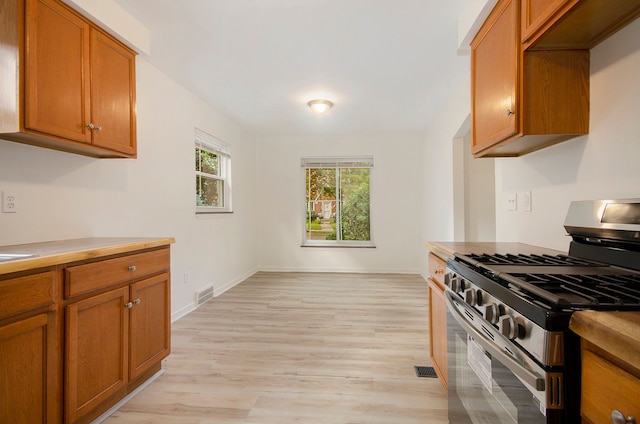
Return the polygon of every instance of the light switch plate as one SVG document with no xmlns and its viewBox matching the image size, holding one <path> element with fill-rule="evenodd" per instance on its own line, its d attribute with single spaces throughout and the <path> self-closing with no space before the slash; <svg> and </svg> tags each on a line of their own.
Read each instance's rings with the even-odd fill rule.
<svg viewBox="0 0 640 424">
<path fill-rule="evenodd" d="M 523 211 L 530 212 L 532 209 L 532 202 L 531 191 L 526 191 L 522 193 L 522 203 Z"/>
<path fill-rule="evenodd" d="M 507 196 L 507 210 L 510 211 L 517 211 L 517 193 L 513 193 Z"/>
</svg>

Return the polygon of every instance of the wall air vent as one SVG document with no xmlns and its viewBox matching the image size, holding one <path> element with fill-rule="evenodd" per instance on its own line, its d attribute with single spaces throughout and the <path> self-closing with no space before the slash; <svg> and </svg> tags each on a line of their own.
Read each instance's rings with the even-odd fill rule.
<svg viewBox="0 0 640 424">
<path fill-rule="evenodd" d="M 196 293 L 196 305 L 199 306 L 205 303 L 210 300 L 214 297 L 214 290 L 213 286 L 211 286 L 201 291 Z"/>
</svg>

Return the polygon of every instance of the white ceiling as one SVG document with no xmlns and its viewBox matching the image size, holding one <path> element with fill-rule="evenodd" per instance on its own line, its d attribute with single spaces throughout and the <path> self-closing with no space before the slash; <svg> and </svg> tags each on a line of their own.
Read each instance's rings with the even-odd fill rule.
<svg viewBox="0 0 640 424">
<path fill-rule="evenodd" d="M 457 56 L 457 29 L 458 17 L 467 0 L 118 0 L 114 0 L 151 31 L 151 63 L 252 133 L 259 135 L 301 135 L 360 134 L 422 131 L 434 112 L 439 108 L 456 81 L 468 73 L 469 57 Z M 326 98 L 334 102 L 334 108 L 324 116 L 314 116 L 305 104 L 313 98 Z"/>
</svg>

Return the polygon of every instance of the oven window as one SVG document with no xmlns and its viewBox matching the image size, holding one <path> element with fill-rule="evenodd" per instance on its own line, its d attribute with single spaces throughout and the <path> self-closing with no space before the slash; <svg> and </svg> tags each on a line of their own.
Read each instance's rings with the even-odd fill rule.
<svg viewBox="0 0 640 424">
<path fill-rule="evenodd" d="M 449 351 L 448 357 L 449 387 L 449 421 L 456 424 L 479 423 L 504 424 L 528 424 L 547 423 L 547 419 L 540 410 L 539 402 L 520 380 L 512 374 L 510 370 L 486 353 L 459 325 L 449 313 L 447 318 Z M 484 361 L 476 356 L 479 348 L 490 365 L 490 378 L 481 378 L 468 362 Z M 469 353 L 476 351 L 470 359 Z"/>
</svg>

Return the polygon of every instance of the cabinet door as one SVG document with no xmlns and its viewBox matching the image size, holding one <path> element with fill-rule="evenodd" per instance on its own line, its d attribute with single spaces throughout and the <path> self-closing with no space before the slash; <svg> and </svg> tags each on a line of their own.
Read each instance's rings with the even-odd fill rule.
<svg viewBox="0 0 640 424">
<path fill-rule="evenodd" d="M 611 419 L 611 414 L 615 409 L 625 416 L 633 416 L 636 420 L 640 418 L 640 378 L 628 372 L 589 350 L 582 349 L 582 358 L 581 413 L 586 422 L 597 423 L 615 422 Z"/>
<path fill-rule="evenodd" d="M 133 53 L 100 31 L 91 29 L 91 121 L 94 126 L 92 144 L 132 155 L 136 154 L 135 97 L 135 57 Z"/>
<path fill-rule="evenodd" d="M 569 3 L 573 4 L 577 3 L 577 0 L 522 0 L 521 14 L 522 36 L 522 43 L 528 41 L 532 34 L 542 27 L 547 27 L 553 24 L 563 14 L 557 13 L 564 5 Z"/>
<path fill-rule="evenodd" d="M 445 391 L 449 390 L 448 389 L 447 371 L 447 359 L 446 306 L 443 289 L 433 279 L 429 279 L 428 283 L 429 305 L 429 310 L 430 352 L 431 360 L 435 370 L 442 383 Z"/>
<path fill-rule="evenodd" d="M 61 387 L 59 376 L 61 365 L 59 361 L 59 349 L 55 313 L 49 312 L 0 327 L 0 423 L 56 423 L 60 421 L 57 411 Z"/>
<path fill-rule="evenodd" d="M 87 115 L 89 108 L 89 25 L 62 5 L 50 0 L 26 0 L 26 31 L 27 45 L 26 49 L 25 120 L 25 128 L 81 142 L 90 143 L 91 134 L 86 125 L 89 121 Z"/>
<path fill-rule="evenodd" d="M 517 0 L 506 0 L 498 3 L 472 43 L 472 152 L 476 153 L 518 132 L 519 99 L 518 92 L 518 78 L 519 36 L 517 14 L 519 9 Z"/>
<path fill-rule="evenodd" d="M 136 378 L 169 354 L 170 350 L 170 281 L 168 272 L 160 275 L 143 280 L 131 286 L 131 298 L 134 305 L 131 311 L 131 331 L 130 354 L 131 361 L 130 376 L 131 380 Z"/>
<path fill-rule="evenodd" d="M 128 351 L 127 347 L 129 319 L 129 309 L 126 305 L 129 300 L 129 287 L 124 287 L 77 302 L 67 307 L 65 344 L 66 374 L 65 386 L 66 408 L 65 414 L 66 422 L 73 422 L 119 390 L 125 387 L 128 381 Z"/>
</svg>

